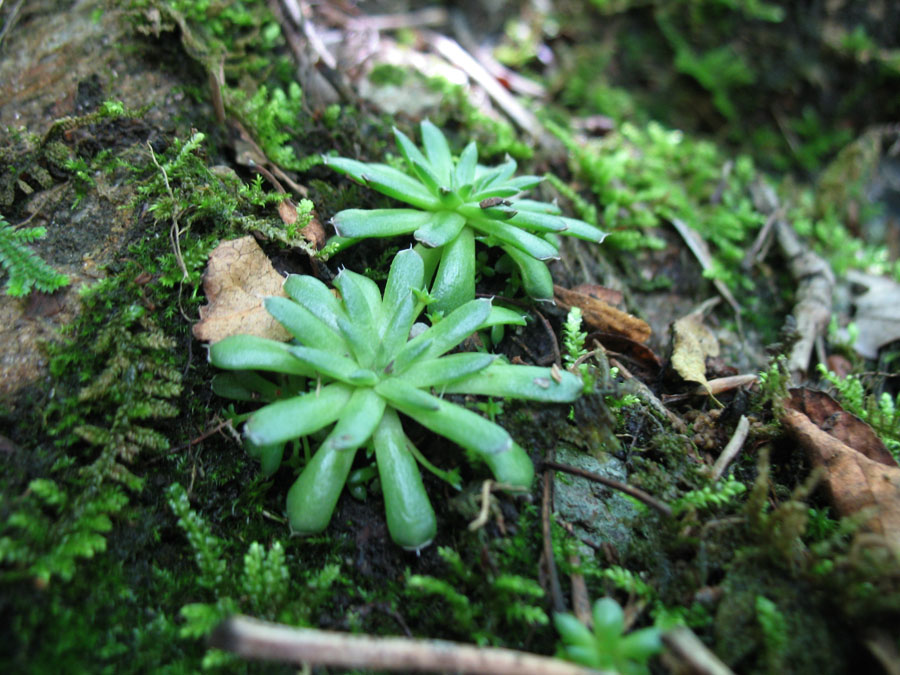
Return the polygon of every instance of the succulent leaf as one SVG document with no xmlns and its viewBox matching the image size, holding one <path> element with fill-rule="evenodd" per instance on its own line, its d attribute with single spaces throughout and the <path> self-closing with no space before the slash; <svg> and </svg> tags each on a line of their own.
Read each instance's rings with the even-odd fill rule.
<svg viewBox="0 0 900 675">
<path fill-rule="evenodd" d="M 423 225 L 415 230 L 413 234 L 416 240 L 429 247 L 438 247 L 443 246 L 452 241 L 459 235 L 466 223 L 466 219 L 458 213 L 451 211 L 438 211 Z"/>
<path fill-rule="evenodd" d="M 270 339 L 249 335 L 233 335 L 211 345 L 209 351 L 209 360 L 212 365 L 229 370 L 259 370 L 288 373 L 312 377 L 314 372 L 291 354 L 288 345 Z"/>
<path fill-rule="evenodd" d="M 368 441 L 380 421 L 385 409 L 385 400 L 371 388 L 356 388 L 343 409 L 326 446 L 338 450 L 345 451 L 354 450 Z"/>
<path fill-rule="evenodd" d="M 445 136 L 436 125 L 425 119 L 420 126 L 425 154 L 433 169 L 444 185 L 451 186 L 451 173 L 453 166 L 453 161 L 449 146 Z"/>
<path fill-rule="evenodd" d="M 290 525 L 293 533 L 303 535 L 315 534 L 322 531 L 327 527 L 354 460 L 355 450 L 341 451 L 329 447 L 330 435 L 312 457 L 290 489 L 287 498 L 287 511 Z"/>
<path fill-rule="evenodd" d="M 431 305 L 431 311 L 448 313 L 475 297 L 475 249 L 474 234 L 471 228 L 463 228 L 455 239 L 448 243 L 444 248 L 431 291 L 434 301 Z"/>
<path fill-rule="evenodd" d="M 427 495 L 416 460 L 408 448 L 411 444 L 403 431 L 401 423 L 396 413 L 389 409 L 385 413 L 373 437 L 373 442 L 385 506 L 387 526 L 393 540 L 403 548 L 417 551 L 429 544 L 436 534 L 437 526 L 435 514 Z"/>
<path fill-rule="evenodd" d="M 488 367 L 497 358 L 495 355 L 475 352 L 466 352 L 447 355 L 440 358 L 416 362 L 415 367 L 408 370 L 397 378 L 415 387 L 420 388 L 440 387 L 470 376 Z"/>
<path fill-rule="evenodd" d="M 334 383 L 313 392 L 274 402 L 254 412 L 245 425 L 244 432 L 254 445 L 269 445 L 294 439 L 311 434 L 336 421 L 350 397 L 352 389 L 342 384 Z"/>
<path fill-rule="evenodd" d="M 373 163 L 365 163 L 350 159 L 335 157 L 325 157 L 327 165 L 372 188 L 386 195 L 420 208 L 427 210 L 432 210 L 440 206 L 440 201 L 417 180 L 388 165 Z"/>
<path fill-rule="evenodd" d="M 567 371 L 549 372 L 547 368 L 532 366 L 495 363 L 487 368 L 464 378 L 448 384 L 443 390 L 447 393 L 474 394 L 497 397 L 518 398 L 546 402 L 568 402 L 574 400 L 583 388 L 583 384 L 580 378 Z"/>
<path fill-rule="evenodd" d="M 350 209 L 339 212 L 333 217 L 333 224 L 338 235 L 345 237 L 361 238 L 366 237 L 389 237 L 408 234 L 417 230 L 433 220 L 432 212 L 413 209 L 378 209 L 372 210 Z"/>
<path fill-rule="evenodd" d="M 296 302 L 284 297 L 273 296 L 265 299 L 264 304 L 267 311 L 274 317 L 297 339 L 303 344 L 337 354 L 342 354 L 348 352 L 348 347 L 341 335 L 315 316 L 304 307 Z"/>
</svg>

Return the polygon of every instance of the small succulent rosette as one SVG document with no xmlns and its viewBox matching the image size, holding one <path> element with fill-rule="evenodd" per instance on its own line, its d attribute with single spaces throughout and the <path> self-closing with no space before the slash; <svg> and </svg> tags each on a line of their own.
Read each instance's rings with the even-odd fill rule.
<svg viewBox="0 0 900 675">
<path fill-rule="evenodd" d="M 468 144 L 457 159 L 452 156 L 446 137 L 436 126 L 427 120 L 420 123 L 424 152 L 399 130 L 394 130 L 396 141 L 406 165 L 406 172 L 385 164 L 367 163 L 340 157 L 324 157 L 328 166 L 358 182 L 413 207 L 368 210 L 352 209 L 341 211 L 334 216 L 333 224 L 338 235 L 325 249 L 333 252 L 366 237 L 387 237 L 412 233 L 419 243 L 416 248 L 426 262 L 426 278 L 434 298 L 431 311 L 449 312 L 474 298 L 476 271 L 475 240 L 490 246 L 499 246 L 519 269 L 525 291 L 535 299 L 553 299 L 553 282 L 545 261 L 559 257 L 559 235 L 568 235 L 599 243 L 606 237 L 605 233 L 584 221 L 563 216 L 555 204 L 519 198 L 521 194 L 537 185 L 543 178 L 536 176 L 513 176 L 518 165 L 511 159 L 496 167 L 478 165 L 478 151 L 474 141 Z"/>
<path fill-rule="evenodd" d="M 528 486 L 533 479 L 533 466 L 528 456 L 501 426 L 444 397 L 450 393 L 526 399 L 544 402 L 571 402 L 582 392 L 582 382 L 575 374 L 555 369 L 509 364 L 498 356 L 481 352 L 450 352 L 474 332 L 497 325 L 525 323 L 520 314 L 483 299 L 467 301 L 429 328 L 415 322 L 430 298 L 422 290 L 425 272 L 423 259 L 412 249 L 400 252 L 393 261 L 383 294 L 374 281 L 345 269 L 334 280 L 340 299 L 322 282 L 310 276 L 290 275 L 283 286 L 289 297 L 267 297 L 265 307 L 295 338 L 290 344 L 248 335 L 232 336 L 210 346 L 210 363 L 233 372 L 218 374 L 213 383 L 215 392 L 229 398 L 267 402 L 249 417 L 244 428 L 247 451 L 260 460 L 264 474 L 271 474 L 279 467 L 286 443 L 331 428 L 288 493 L 287 509 L 292 529 L 299 534 L 319 533 L 327 526 L 360 447 L 374 451 L 391 537 L 403 548 L 418 549 L 428 544 L 436 533 L 436 520 L 419 471 L 419 464 L 446 478 L 415 447 L 404 432 L 401 421 L 405 416 L 479 456 L 500 482 Z"/>
</svg>

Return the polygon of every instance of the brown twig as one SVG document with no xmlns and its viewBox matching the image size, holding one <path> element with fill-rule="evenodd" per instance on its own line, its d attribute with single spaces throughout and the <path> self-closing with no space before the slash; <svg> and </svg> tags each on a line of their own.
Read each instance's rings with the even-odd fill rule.
<svg viewBox="0 0 900 675">
<path fill-rule="evenodd" d="M 550 588 L 553 607 L 555 612 L 565 612 L 566 608 L 563 598 L 554 556 L 552 543 L 551 510 L 553 475 L 551 471 L 544 471 L 543 478 L 542 521 L 543 547 L 543 554 L 549 579 Z"/>
<path fill-rule="evenodd" d="M 748 435 L 750 426 L 749 422 L 746 416 L 742 414 L 733 435 L 714 464 L 712 471 L 711 478 L 713 482 L 717 481 L 723 474 L 727 467 L 740 451 Z"/>
<path fill-rule="evenodd" d="M 613 479 L 579 468 L 553 461 L 544 460 L 543 467 L 561 471 L 597 482 L 629 495 L 656 510 L 667 517 L 671 517 L 673 513 L 670 506 L 658 500 L 642 490 Z"/>
<path fill-rule="evenodd" d="M 221 623 L 210 636 L 210 645 L 250 659 L 372 670 L 405 670 L 500 675 L 596 675 L 600 672 L 555 659 L 507 649 L 479 647 L 450 642 L 391 637 L 382 638 L 305 628 L 296 628 L 235 614 Z"/>
</svg>

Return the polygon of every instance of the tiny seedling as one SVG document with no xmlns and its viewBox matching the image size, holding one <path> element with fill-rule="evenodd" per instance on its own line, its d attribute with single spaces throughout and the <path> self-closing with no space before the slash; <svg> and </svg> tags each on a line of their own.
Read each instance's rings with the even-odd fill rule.
<svg viewBox="0 0 900 675">
<path fill-rule="evenodd" d="M 463 352 L 446 355 L 475 331 L 497 325 L 525 323 L 520 315 L 484 299 L 467 301 L 429 328 L 414 322 L 431 298 L 421 291 L 424 281 L 424 261 L 410 248 L 394 257 L 383 294 L 371 279 L 344 269 L 333 282 L 342 295 L 339 301 L 321 281 L 309 276 L 290 275 L 283 286 L 289 297 L 266 298 L 266 309 L 297 339 L 292 345 L 249 335 L 231 336 L 210 347 L 211 364 L 237 372 L 217 375 L 213 390 L 229 398 L 270 401 L 248 418 L 244 430 L 247 450 L 261 461 L 264 474 L 272 474 L 280 464 L 286 443 L 333 426 L 288 493 L 287 510 L 292 529 L 299 534 L 317 533 L 327 527 L 359 447 L 373 447 L 386 508 L 388 528 L 394 541 L 408 550 L 426 547 L 436 532 L 436 519 L 424 488 L 417 462 L 446 479 L 446 475 L 428 462 L 405 435 L 398 412 L 476 454 L 488 465 L 499 482 L 529 486 L 533 477 L 533 466 L 528 456 L 501 426 L 443 397 L 445 393 L 528 399 L 543 402 L 572 402 L 580 393 L 583 385 L 577 375 L 534 366 L 511 365 L 492 354 Z M 282 374 L 278 384 L 254 371 Z M 307 380 L 315 381 L 314 390 L 305 393 Z"/>
<path fill-rule="evenodd" d="M 426 282 L 432 279 L 430 292 L 434 299 L 430 311 L 448 313 L 475 297 L 476 260 L 475 241 L 501 248 L 519 269 L 525 291 L 535 299 L 553 299 L 553 283 L 545 261 L 558 258 L 558 235 L 564 234 L 599 243 L 606 234 L 584 221 L 561 216 L 559 208 L 554 204 L 519 198 L 521 194 L 537 185 L 543 178 L 535 176 L 512 177 L 518 165 L 511 158 L 499 166 L 489 168 L 478 164 L 478 151 L 474 141 L 468 144 L 457 159 L 452 156 L 446 136 L 427 119 L 420 124 L 424 153 L 401 131 L 394 129 L 396 141 L 406 165 L 405 172 L 385 164 L 367 163 L 340 157 L 325 157 L 328 166 L 363 184 L 413 207 L 368 210 L 352 209 L 341 211 L 334 216 L 333 223 L 338 236 L 325 249 L 333 252 L 366 237 L 388 237 L 412 233 L 418 244 L 416 248 L 426 263 Z"/>
<path fill-rule="evenodd" d="M 645 628 L 624 635 L 624 614 L 622 608 L 614 599 L 607 597 L 595 601 L 592 614 L 593 632 L 571 614 L 554 614 L 554 623 L 563 641 L 557 655 L 562 658 L 592 668 L 613 671 L 626 675 L 643 675 L 649 672 L 647 661 L 662 650 L 660 631 L 655 627 Z"/>
</svg>

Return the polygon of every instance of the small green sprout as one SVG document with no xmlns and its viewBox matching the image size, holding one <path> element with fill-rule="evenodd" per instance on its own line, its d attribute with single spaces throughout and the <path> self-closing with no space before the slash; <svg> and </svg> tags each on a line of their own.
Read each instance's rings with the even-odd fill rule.
<svg viewBox="0 0 900 675">
<path fill-rule="evenodd" d="M 415 247 L 426 262 L 426 282 L 434 276 L 431 292 L 435 299 L 430 311 L 450 312 L 475 297 L 475 239 L 489 246 L 498 245 L 518 267 L 526 293 L 536 299 L 552 299 L 553 283 L 545 261 L 558 258 L 559 233 L 599 243 L 606 234 L 584 221 L 561 216 L 559 208 L 554 204 L 518 198 L 521 193 L 535 187 L 543 178 L 536 176 L 513 177 L 517 164 L 511 158 L 500 166 L 489 168 L 478 164 L 478 152 L 475 142 L 468 143 L 458 159 L 453 158 L 445 135 L 427 119 L 420 124 L 424 153 L 405 135 L 395 128 L 396 142 L 406 164 L 406 172 L 387 165 L 337 157 L 324 158 L 329 166 L 363 184 L 413 207 L 369 210 L 349 209 L 335 214 L 333 223 L 338 236 L 325 248 L 334 252 L 364 237 L 387 237 L 412 233 L 419 244 Z"/>
<path fill-rule="evenodd" d="M 563 641 L 557 652 L 558 657 L 592 668 L 615 671 L 623 675 L 642 675 L 649 672 L 647 661 L 662 650 L 660 631 L 653 627 L 641 629 L 624 636 L 624 612 L 614 599 L 607 597 L 596 601 L 593 607 L 593 632 L 571 614 L 554 614 L 554 623 Z"/>
<path fill-rule="evenodd" d="M 583 385 L 576 375 L 533 366 L 511 365 L 489 353 L 448 353 L 475 331 L 496 325 L 525 323 L 520 315 L 484 299 L 468 301 L 430 327 L 414 323 L 431 297 L 421 291 L 425 272 L 423 259 L 411 248 L 394 257 L 383 294 L 373 280 L 344 269 L 333 282 L 343 297 L 339 301 L 321 281 L 309 276 L 290 275 L 283 286 L 290 298 L 270 297 L 265 302 L 266 308 L 297 340 L 288 344 L 249 335 L 230 336 L 210 347 L 211 364 L 236 372 L 217 375 L 213 385 L 215 393 L 231 398 L 269 402 L 249 416 L 244 429 L 247 451 L 260 460 L 264 474 L 272 474 L 280 464 L 286 443 L 334 425 L 287 494 L 287 509 L 292 529 L 299 534 L 317 533 L 327 527 L 359 447 L 373 447 L 391 535 L 398 545 L 416 550 L 428 544 L 436 532 L 436 520 L 416 462 L 446 479 L 448 475 L 432 466 L 405 436 L 398 412 L 481 457 L 501 483 L 529 486 L 534 475 L 531 460 L 504 429 L 474 412 L 443 398 L 444 393 L 520 398 L 545 402 L 570 402 L 578 396 Z M 278 383 L 255 371 L 281 374 Z M 314 390 L 306 392 L 307 380 L 315 380 Z"/>
</svg>

